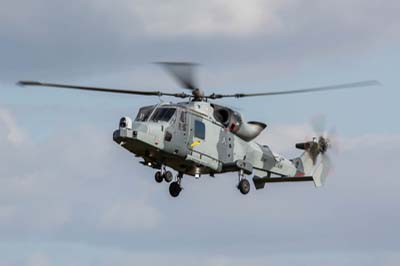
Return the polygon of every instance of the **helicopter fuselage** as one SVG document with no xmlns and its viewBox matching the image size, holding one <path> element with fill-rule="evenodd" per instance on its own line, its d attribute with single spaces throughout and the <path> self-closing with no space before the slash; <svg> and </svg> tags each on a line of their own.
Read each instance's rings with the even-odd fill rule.
<svg viewBox="0 0 400 266">
<path fill-rule="evenodd" d="M 215 111 L 224 108 L 202 101 L 194 101 L 176 104 L 167 103 L 141 108 L 135 120 L 125 117 L 121 118 L 119 129 L 114 132 L 113 137 L 114 141 L 137 156 L 143 158 L 143 164 L 158 169 L 165 165 L 172 168 L 180 173 L 193 176 L 199 176 L 203 174 L 213 174 L 228 172 L 241 172 L 245 174 L 253 174 L 260 177 L 276 174 L 280 176 L 295 176 L 298 170 L 293 162 L 272 152 L 268 146 L 259 144 L 252 140 L 246 140 L 246 135 L 239 137 L 240 129 L 235 131 L 240 125 L 242 119 L 231 119 L 221 118 Z M 258 122 L 250 122 L 253 127 Z M 241 118 L 235 111 L 235 116 Z M 228 107 L 226 110 L 232 111 Z"/>
</svg>

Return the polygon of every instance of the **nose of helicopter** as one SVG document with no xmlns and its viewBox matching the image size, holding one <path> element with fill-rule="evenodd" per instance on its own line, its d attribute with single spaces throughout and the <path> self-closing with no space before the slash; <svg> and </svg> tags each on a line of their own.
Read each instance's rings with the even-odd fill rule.
<svg viewBox="0 0 400 266">
<path fill-rule="evenodd" d="M 132 123 L 132 119 L 129 117 L 124 116 L 126 117 L 122 117 L 119 121 L 119 128 L 113 132 L 113 140 L 119 144 L 123 144 L 125 138 L 126 139 L 133 139 L 137 137 L 137 131 L 132 129 L 134 128 L 133 127 L 134 123 Z"/>
<path fill-rule="evenodd" d="M 154 132 L 152 132 L 147 124 L 143 122 L 138 122 L 134 121 L 132 122 L 131 118 L 127 117 L 122 117 L 119 122 L 119 128 L 113 132 L 113 140 L 119 144 L 123 145 L 128 142 L 141 142 L 150 144 L 152 137 L 154 138 Z"/>
</svg>

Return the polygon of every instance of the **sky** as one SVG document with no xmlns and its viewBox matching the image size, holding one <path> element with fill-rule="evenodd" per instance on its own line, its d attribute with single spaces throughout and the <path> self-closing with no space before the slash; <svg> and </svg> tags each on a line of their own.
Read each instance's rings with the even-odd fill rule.
<svg viewBox="0 0 400 266">
<path fill-rule="evenodd" d="M 101 265 L 209 265 L 213 266 L 238 265 L 396 265 L 400 264 L 399 203 L 400 182 L 396 168 L 400 146 L 398 71 L 400 36 L 399 1 L 346 0 L 326 1 L 276 0 L 240 0 L 177 1 L 136 0 L 132 1 L 78 0 L 71 2 L 56 0 L 0 0 L 0 203 L 0 266 Z M 20 79 L 132 89 L 178 92 L 183 90 L 158 66 L 151 63 L 158 61 L 191 61 L 199 63 L 197 78 L 202 89 L 210 93 L 259 92 L 311 87 L 374 79 L 381 81 L 381 86 L 323 93 L 223 100 L 218 102 L 238 108 L 247 119 L 265 122 L 269 126 L 257 141 L 289 157 L 299 155 L 293 144 L 313 135 L 309 121 L 321 114 L 326 115 L 328 128 L 336 128 L 339 150 L 332 154 L 336 168 L 324 187 L 317 190 L 311 183 L 268 185 L 266 189 L 257 191 L 252 187 L 248 195 L 242 196 L 236 188 L 237 175 L 233 173 L 210 178 L 205 175 L 198 180 L 188 177 L 183 179 L 184 190 L 178 198 L 170 198 L 166 183 L 155 184 L 154 171 L 139 164 L 139 160 L 113 142 L 112 135 L 121 116 L 134 116 L 140 106 L 174 99 L 168 98 L 129 96 L 39 88 L 21 88 L 14 84 Z"/>
</svg>

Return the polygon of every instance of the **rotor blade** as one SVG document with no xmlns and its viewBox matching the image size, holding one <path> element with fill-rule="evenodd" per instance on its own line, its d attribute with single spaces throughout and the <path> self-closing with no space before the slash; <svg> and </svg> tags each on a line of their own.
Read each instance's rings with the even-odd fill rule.
<svg viewBox="0 0 400 266">
<path fill-rule="evenodd" d="M 171 96 L 175 97 L 184 98 L 190 97 L 190 95 L 183 93 L 169 93 L 158 91 L 139 91 L 133 90 L 113 89 L 109 88 L 91 87 L 71 85 L 59 84 L 51 83 L 47 83 L 35 81 L 20 81 L 16 84 L 22 86 L 37 86 L 54 87 L 58 88 L 71 89 L 91 91 L 95 91 L 112 93 L 129 94 L 137 95 L 152 96 Z"/>
<path fill-rule="evenodd" d="M 205 98 L 216 99 L 228 97 L 233 97 L 237 98 L 257 96 L 268 96 L 288 94 L 292 94 L 303 93 L 323 91 L 334 90 L 354 88 L 371 86 L 380 85 L 380 82 L 375 80 L 370 80 L 366 81 L 334 85 L 319 87 L 309 88 L 294 90 L 283 91 L 279 91 L 260 93 L 247 93 L 225 94 L 211 94 Z"/>
<path fill-rule="evenodd" d="M 194 67 L 198 65 L 197 64 L 188 62 L 157 62 L 157 64 L 159 64 L 163 66 L 175 79 L 182 87 L 187 89 L 192 90 L 198 89 L 194 76 Z"/>
</svg>

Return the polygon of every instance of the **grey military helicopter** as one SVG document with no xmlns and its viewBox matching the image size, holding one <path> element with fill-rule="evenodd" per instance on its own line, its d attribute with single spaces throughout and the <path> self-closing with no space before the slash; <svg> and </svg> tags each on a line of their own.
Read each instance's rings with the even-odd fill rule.
<svg viewBox="0 0 400 266">
<path fill-rule="evenodd" d="M 155 180 L 159 183 L 165 181 L 169 184 L 169 192 L 172 197 L 177 197 L 182 190 L 182 179 L 184 175 L 199 177 L 205 174 L 213 177 L 217 174 L 236 172 L 238 176 L 238 189 L 243 194 L 247 194 L 250 190 L 250 183 L 246 177 L 251 175 L 256 189 L 263 189 L 266 183 L 283 182 L 313 181 L 317 188 L 323 185 L 331 168 L 331 161 L 327 155 L 327 151 L 331 148 L 332 142 L 330 136 L 322 134 L 315 136 L 308 141 L 295 144 L 295 147 L 304 151 L 298 157 L 289 159 L 275 153 L 266 145 L 257 143 L 255 139 L 267 127 L 263 122 L 251 121 L 246 121 L 241 113 L 229 107 L 216 104 L 215 100 L 223 98 L 236 98 L 279 95 L 344 89 L 376 85 L 380 83 L 373 80 L 336 85 L 295 90 L 252 93 L 219 94 L 217 93 L 207 94 L 197 86 L 193 75 L 195 63 L 162 62 L 161 64 L 179 83 L 183 88 L 189 90 L 190 94 L 184 92 L 176 93 L 157 91 L 143 91 L 79 86 L 39 82 L 35 81 L 21 81 L 17 84 L 24 86 L 41 86 L 147 96 L 169 96 L 189 100 L 184 102 L 174 103 L 161 103 L 140 108 L 134 120 L 127 116 L 121 118 L 119 122 L 119 128 L 113 132 L 113 140 L 128 151 L 143 159 L 142 164 L 156 169 Z M 178 173 L 174 176 L 167 167 L 173 169 Z"/>
</svg>

